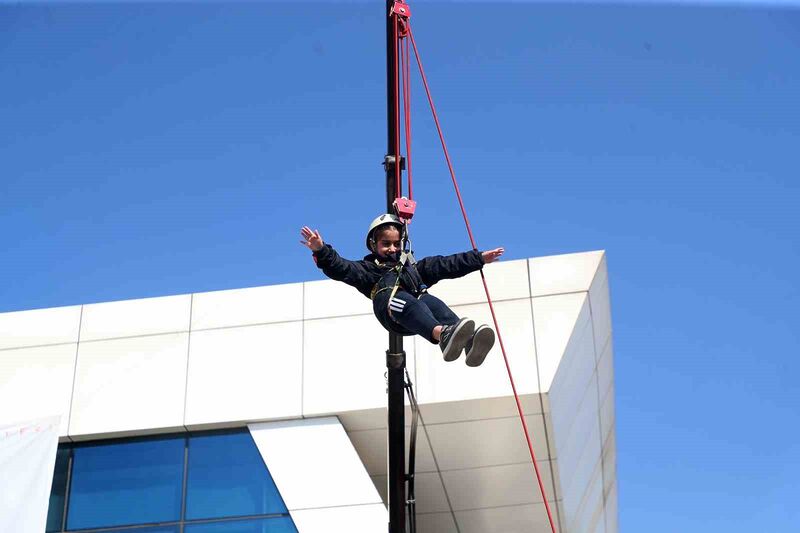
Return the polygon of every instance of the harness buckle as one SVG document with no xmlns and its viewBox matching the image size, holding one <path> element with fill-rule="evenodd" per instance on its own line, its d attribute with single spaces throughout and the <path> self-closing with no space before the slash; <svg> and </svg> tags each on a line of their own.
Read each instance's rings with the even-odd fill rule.
<svg viewBox="0 0 800 533">
<path fill-rule="evenodd" d="M 397 270 L 401 270 L 406 264 L 411 265 L 415 265 L 416 261 L 413 255 L 413 252 L 409 251 L 403 251 L 400 256 L 399 262 L 400 268 Z"/>
</svg>

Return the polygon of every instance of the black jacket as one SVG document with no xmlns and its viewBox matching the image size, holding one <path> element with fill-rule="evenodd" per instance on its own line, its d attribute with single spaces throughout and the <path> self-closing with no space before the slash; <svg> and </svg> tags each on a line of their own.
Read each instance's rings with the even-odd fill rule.
<svg viewBox="0 0 800 533">
<path fill-rule="evenodd" d="M 380 258 L 374 254 L 369 254 L 359 261 L 352 261 L 342 258 L 331 245 L 326 244 L 323 248 L 313 254 L 318 267 L 330 278 L 350 285 L 369 298 L 377 283 L 378 288 L 393 287 L 397 279 L 396 262 Z M 474 271 L 481 269 L 484 263 L 481 253 L 476 250 L 447 256 L 431 256 L 420 260 L 414 265 L 406 265 L 402 270 L 401 287 L 416 297 L 425 289 L 444 279 L 452 279 L 464 276 Z"/>
</svg>

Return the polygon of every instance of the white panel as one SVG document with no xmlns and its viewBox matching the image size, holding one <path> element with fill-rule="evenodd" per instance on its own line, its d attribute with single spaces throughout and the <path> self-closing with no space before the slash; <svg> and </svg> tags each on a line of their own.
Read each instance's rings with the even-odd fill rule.
<svg viewBox="0 0 800 533">
<path fill-rule="evenodd" d="M 0 413 L 0 424 L 33 419 L 54 415 L 60 415 L 60 435 L 67 435 L 77 344 L 63 344 L 59 345 L 8 350 L 0 352 L 0 406 L 5 406 Z"/>
<path fill-rule="evenodd" d="M 427 424 L 432 424 L 456 422 L 494 418 L 518 417 L 518 412 L 513 396 L 483 398 L 461 401 L 420 404 L 421 418 Z M 370 409 L 347 411 L 336 413 L 347 432 L 386 428 L 387 424 L 386 405 Z M 541 414 L 543 409 L 549 409 L 549 404 L 546 395 L 529 394 L 520 396 L 520 402 L 525 416 Z M 407 402 L 405 418 L 406 426 L 410 426 L 412 413 Z M 549 435 L 553 449 L 552 430 Z M 412 375 L 413 380 L 416 388 L 416 381 Z"/>
<path fill-rule="evenodd" d="M 502 261 L 484 266 L 484 272 L 493 302 L 512 299 L 529 298 L 530 292 L 526 260 Z M 431 293 L 444 301 L 450 306 L 483 303 L 487 302 L 485 290 L 481 279 L 480 272 L 473 272 L 467 276 L 453 280 L 442 280 L 430 289 Z"/>
<path fill-rule="evenodd" d="M 417 513 L 428 513 L 449 512 L 449 508 L 446 495 L 438 472 L 417 472 L 415 479 L 415 493 Z M 384 475 L 371 476 L 376 488 L 380 494 L 383 502 L 387 502 L 388 486 L 388 476 Z"/>
<path fill-rule="evenodd" d="M 287 507 L 291 511 L 324 507 L 334 507 L 381 503 L 380 498 L 340 423 L 333 417 L 252 424 L 248 426 L 258 448 Z"/>
<path fill-rule="evenodd" d="M 330 280 L 324 280 L 304 283 L 304 316 L 305 320 L 312 319 L 367 314 L 372 315 L 372 301 L 352 287 L 342 282 Z"/>
<path fill-rule="evenodd" d="M 77 342 L 80 323 L 81 306 L 76 306 L 13 312 L 0 314 L 0 350 L 10 348 Z"/>
<path fill-rule="evenodd" d="M 591 527 L 593 528 L 589 530 L 589 533 L 606 533 L 606 521 L 604 513 L 601 513 L 597 520 L 594 520 Z"/>
<path fill-rule="evenodd" d="M 369 505 L 362 505 L 319 509 L 297 510 L 289 511 L 298 533 L 327 533 L 338 531 L 352 533 L 373 533 L 387 529 L 388 515 L 386 508 L 383 504 L 373 504 Z"/>
<path fill-rule="evenodd" d="M 526 506 L 534 508 L 537 515 L 541 513 L 542 524 L 549 524 L 544 505 L 541 501 L 541 495 L 533 467 L 529 462 L 524 465 L 505 465 L 499 468 L 488 469 L 484 468 L 443 473 L 454 508 L 459 509 L 458 505 L 474 505 L 473 510 L 480 510 L 493 505 L 500 501 L 530 500 L 537 499 L 539 503 L 519 504 L 500 504 L 497 509 L 515 508 L 523 511 Z M 416 497 L 418 513 L 430 513 L 445 512 L 449 510 L 445 493 L 440 481 L 439 474 L 435 472 L 422 473 L 417 476 Z M 552 499 L 551 466 L 549 461 L 540 461 L 539 465 L 552 514 L 554 520 L 558 521 L 556 503 Z M 387 476 L 373 476 L 372 478 L 385 502 L 387 489 Z M 506 531 L 503 529 L 488 528 L 480 531 Z M 463 511 L 457 511 L 456 516 L 470 516 Z M 484 505 L 478 500 L 482 498 L 491 502 Z M 464 497 L 464 493 L 476 492 L 474 496 Z M 465 524 L 459 520 L 460 528 L 464 531 Z"/>
<path fill-rule="evenodd" d="M 547 429 L 547 445 L 549 448 L 550 459 L 557 459 L 557 450 L 555 445 L 554 434 L 554 428 L 550 412 L 545 412 L 543 416 L 545 426 Z"/>
<path fill-rule="evenodd" d="M 417 513 L 416 523 L 417 527 L 417 533 L 458 533 L 453 517 L 452 513 L 448 512 L 441 512 L 439 513 Z M 462 527 L 462 533 L 464 531 Z"/>
<path fill-rule="evenodd" d="M 587 298 L 586 293 L 578 293 L 534 298 L 532 302 L 534 323 L 535 323 L 536 348 L 542 391 L 548 391 L 550 387 Z"/>
<path fill-rule="evenodd" d="M 561 480 L 559 468 L 559 460 L 550 460 L 551 471 L 551 475 L 553 478 L 553 490 L 555 494 L 555 500 L 561 501 L 563 497 L 563 491 L 561 490 L 560 481 Z"/>
<path fill-rule="evenodd" d="M 600 409 L 600 419 L 602 440 L 607 439 L 610 433 L 613 433 L 615 422 L 615 389 L 612 383 L 603 399 Z"/>
<path fill-rule="evenodd" d="M 550 387 L 550 400 L 553 407 L 553 414 L 556 418 L 555 423 L 556 430 L 569 433 L 571 427 L 570 422 L 576 413 L 588 387 L 595 382 L 595 358 L 593 352 L 593 339 L 588 305 L 584 305 L 577 321 L 573 334 L 568 343 L 563 357 Z M 594 389 L 596 395 L 596 385 Z"/>
<path fill-rule="evenodd" d="M 602 478 L 600 465 L 597 466 L 592 475 L 589 485 L 584 492 L 579 505 L 573 516 L 570 516 L 567 524 L 570 531 L 588 532 L 595 531 L 599 528 L 601 532 L 605 530 L 604 501 L 602 491 Z"/>
<path fill-rule="evenodd" d="M 371 475 L 386 475 L 388 446 L 387 441 L 387 430 L 383 428 L 349 432 L 348 436 L 353 444 L 367 471 Z M 436 470 L 430 447 L 421 423 L 418 427 L 416 443 L 416 472 L 427 472 Z M 406 441 L 405 448 L 407 452 L 410 448 L 410 427 L 406 425 Z M 406 422 L 411 423 L 407 418 Z"/>
<path fill-rule="evenodd" d="M 449 512 L 449 508 L 446 495 L 438 472 L 418 472 L 415 478 L 415 493 L 417 513 L 430 513 Z M 388 490 L 388 476 L 383 475 L 371 476 L 383 500 L 386 503 Z"/>
<path fill-rule="evenodd" d="M 596 389 L 593 382 L 585 393 L 569 430 L 565 431 L 556 424 L 555 429 L 555 440 L 557 444 L 559 463 L 565 500 L 572 501 L 575 495 L 574 490 L 578 490 L 578 496 L 582 493 L 581 487 L 585 487 L 589 482 L 589 477 L 595 465 L 600 462 L 601 452 Z"/>
<path fill-rule="evenodd" d="M 603 488 L 604 494 L 607 494 L 616 481 L 616 450 L 615 435 L 612 431 L 607 440 L 603 445 Z"/>
<path fill-rule="evenodd" d="M 485 533 L 489 532 L 506 533 L 526 533 L 550 531 L 550 523 L 547 515 L 547 511 L 543 503 L 536 503 L 522 505 L 506 506 L 498 508 L 487 508 L 456 512 L 456 517 L 461 533 Z M 551 512 L 558 531 L 555 505 L 551 504 Z"/>
<path fill-rule="evenodd" d="M 608 275 L 606 267 L 606 262 L 604 257 L 589 291 L 589 297 L 591 302 L 592 318 L 594 326 L 595 341 L 598 351 L 598 355 L 608 341 L 612 333 L 610 302 Z"/>
<path fill-rule="evenodd" d="M 192 302 L 191 327 L 193 331 L 212 328 L 302 320 L 303 283 L 278 285 L 200 293 L 194 294 Z"/>
<path fill-rule="evenodd" d="M 472 468 L 530 461 L 530 455 L 525 436 L 519 417 L 506 418 L 444 424 L 428 425 L 427 430 L 441 470 L 448 470 Z M 542 415 L 525 416 L 537 459 L 542 460 L 549 459 Z"/>
<path fill-rule="evenodd" d="M 604 397 L 613 383 L 614 379 L 613 362 L 613 343 L 610 337 L 603 350 L 599 360 L 597 369 L 598 377 L 598 388 L 601 398 Z"/>
<path fill-rule="evenodd" d="M 591 439 L 584 448 L 582 453 L 573 472 L 566 472 L 566 482 L 562 484 L 563 488 L 563 497 L 568 520 L 574 520 L 581 508 L 589 490 L 595 490 L 602 497 L 602 479 L 600 475 L 602 468 L 599 445 L 594 445 L 594 439 Z M 565 468 L 562 464 L 562 472 L 565 472 Z"/>
<path fill-rule="evenodd" d="M 604 256 L 604 251 L 587 252 L 535 258 L 529 259 L 532 297 L 584 291 L 588 290 L 600 263 Z"/>
<path fill-rule="evenodd" d="M 338 418 L 347 431 L 362 431 L 360 430 L 387 428 L 387 409 L 385 403 L 384 406 L 367 409 L 344 411 L 337 413 Z M 406 426 L 410 425 L 411 417 L 411 410 L 410 405 L 406 401 L 405 416 Z"/>
<path fill-rule="evenodd" d="M 472 368 L 465 365 L 463 355 L 454 362 L 444 362 L 439 347 L 418 338 L 416 343 L 417 349 L 417 399 L 422 404 L 493 397 L 511 396 L 512 391 L 498 340 L 481 367 Z M 538 393 L 532 318 L 529 300 L 498 302 L 495 307 L 517 390 L 520 395 Z M 485 323 L 493 326 L 490 313 L 486 305 L 457 306 L 454 310 L 459 316 L 473 318 L 477 324 Z"/>
<path fill-rule="evenodd" d="M 442 480 L 438 472 L 429 472 L 427 473 L 421 473 L 415 476 L 415 494 L 417 511 L 423 513 L 450 511 L 446 495 L 442 484 Z"/>
<path fill-rule="evenodd" d="M 388 475 L 374 475 L 370 477 L 374 486 L 378 492 L 381 498 L 381 501 L 386 505 L 388 501 Z"/>
<path fill-rule="evenodd" d="M 189 325 L 191 295 L 186 295 L 121 301 L 93 304 L 84 306 L 81 328 L 81 342 L 94 340 L 188 331 Z"/>
<path fill-rule="evenodd" d="M 70 436 L 90 436 L 100 434 L 159 428 L 181 428 L 183 420 L 188 341 L 189 333 L 180 333 L 85 343 L 79 345 L 70 430 Z"/>
<path fill-rule="evenodd" d="M 566 533 L 572 533 L 564 526 L 565 522 L 565 513 L 564 509 L 563 500 L 558 500 L 555 505 L 551 505 L 551 510 L 555 506 L 555 511 L 559 518 L 558 519 L 559 531 Z"/>
<path fill-rule="evenodd" d="M 306 321 L 304 335 L 304 382 L 303 386 L 304 402 L 304 416 L 336 413 L 342 411 L 386 407 L 386 359 L 385 352 L 388 346 L 388 333 L 377 321 L 373 314 L 368 315 Z M 407 367 L 412 376 L 414 372 L 414 351 L 413 344 L 408 336 L 404 345 L 407 356 Z"/>
<path fill-rule="evenodd" d="M 455 422 L 493 418 L 502 418 L 518 416 L 518 411 L 513 396 L 506 396 L 448 402 L 428 403 L 420 406 L 421 413 L 426 423 L 431 424 Z M 538 394 L 520 396 L 520 401 L 525 415 L 541 414 L 542 404 Z"/>
<path fill-rule="evenodd" d="M 301 417 L 302 322 L 284 323 L 200 331 L 191 333 L 185 422 L 187 426 L 220 422 Z"/>
<path fill-rule="evenodd" d="M 606 496 L 605 506 L 606 528 L 606 533 L 618 533 L 618 504 L 617 487 L 615 483 L 608 492 Z"/>
<path fill-rule="evenodd" d="M 443 472 L 444 481 L 454 510 L 464 510 L 542 502 L 541 495 L 532 463 L 527 463 Z M 549 461 L 538 461 L 543 483 L 546 488 L 552 486 L 550 475 Z"/>
</svg>

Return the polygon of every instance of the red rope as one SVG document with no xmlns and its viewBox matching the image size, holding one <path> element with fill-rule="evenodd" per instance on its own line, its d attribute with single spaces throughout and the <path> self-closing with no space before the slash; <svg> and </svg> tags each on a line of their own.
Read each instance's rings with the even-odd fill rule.
<svg viewBox="0 0 800 533">
<path fill-rule="evenodd" d="M 489 291 L 488 286 L 483 270 L 480 273 L 494 323 L 512 390 L 532 461 L 535 471 L 540 491 L 544 502 L 552 533 L 557 533 L 546 495 L 544 486 L 521 405 L 511 371 L 510 366 Z M 462 198 L 435 108 L 413 34 L 409 24 L 408 32 L 431 109 L 455 190 L 473 249 L 477 249 L 475 241 L 466 212 Z"/>
<path fill-rule="evenodd" d="M 405 118 L 406 150 L 407 173 L 408 189 L 408 198 L 413 200 L 413 193 L 411 145 L 412 134 L 411 133 L 411 98 L 410 65 L 409 39 L 405 38 L 403 40 L 405 47 L 403 51 L 403 91 Z"/>
<path fill-rule="evenodd" d="M 394 98 L 395 128 L 395 137 L 394 141 L 395 147 L 395 160 L 394 164 L 395 168 L 395 198 L 401 197 L 402 193 L 401 170 L 400 143 L 400 134 L 399 130 L 400 122 L 399 98 Z M 394 32 L 394 53 L 395 75 L 395 94 L 399 95 L 400 84 L 398 62 L 398 25 L 399 23 L 397 14 L 393 14 L 392 17 L 394 22 L 393 26 Z"/>
</svg>

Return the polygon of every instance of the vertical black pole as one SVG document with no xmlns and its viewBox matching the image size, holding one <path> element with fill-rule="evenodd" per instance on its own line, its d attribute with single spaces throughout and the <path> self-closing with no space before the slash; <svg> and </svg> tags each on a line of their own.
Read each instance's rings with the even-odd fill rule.
<svg viewBox="0 0 800 533">
<path fill-rule="evenodd" d="M 406 501 L 405 489 L 404 382 L 405 355 L 402 336 L 390 332 L 389 337 L 389 348 L 386 353 L 388 373 L 388 483 L 389 533 L 406 533 L 405 505 Z M 385 13 L 386 19 L 387 67 L 387 103 L 388 147 L 385 161 L 386 179 L 386 212 L 392 213 L 397 177 L 395 166 L 400 160 L 400 154 L 396 153 L 396 139 L 398 128 L 395 111 L 398 101 L 397 58 L 395 54 L 395 15 L 390 15 L 395 0 L 387 0 Z"/>
</svg>

